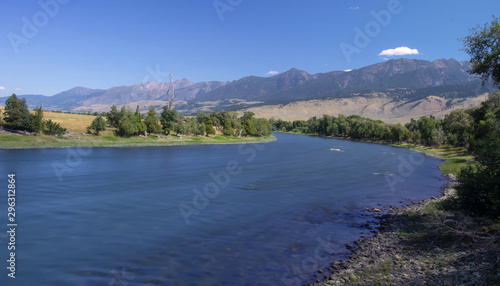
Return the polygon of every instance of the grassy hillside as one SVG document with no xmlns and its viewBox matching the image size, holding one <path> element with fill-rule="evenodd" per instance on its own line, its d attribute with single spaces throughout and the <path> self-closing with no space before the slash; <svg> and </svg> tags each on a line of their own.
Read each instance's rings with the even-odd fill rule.
<svg viewBox="0 0 500 286">
<path fill-rule="evenodd" d="M 423 116 L 433 115 L 438 118 L 442 118 L 456 108 L 467 108 L 479 105 L 482 102 L 488 98 L 486 94 L 461 100 L 449 98 L 448 99 L 436 96 L 432 96 L 414 101 L 406 99 L 399 100 L 395 100 L 384 93 L 379 93 L 375 92 L 369 97 L 361 96 L 321 100 L 298 101 L 284 105 L 268 105 L 249 108 L 243 111 L 251 111 L 259 118 L 278 118 L 289 121 L 300 120 L 307 120 L 313 116 L 322 117 L 324 114 L 336 116 L 341 113 L 345 115 L 358 115 L 391 123 L 407 123 L 413 118 L 417 119 Z"/>
</svg>

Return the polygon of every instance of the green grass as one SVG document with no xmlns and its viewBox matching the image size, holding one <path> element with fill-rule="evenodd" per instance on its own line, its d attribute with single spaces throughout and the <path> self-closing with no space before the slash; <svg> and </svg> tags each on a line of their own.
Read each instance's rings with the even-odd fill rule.
<svg viewBox="0 0 500 286">
<path fill-rule="evenodd" d="M 16 142 L 21 141 L 37 141 L 37 138 L 35 137 L 28 137 L 20 136 L 6 135 L 2 135 L 4 136 L 0 136 L 0 141 L 6 141 L 4 142 L 12 141 Z"/>
<path fill-rule="evenodd" d="M 213 137 L 215 141 L 216 140 L 220 140 L 224 141 L 229 140 L 229 137 L 219 136 L 221 135 L 217 135 Z"/>
<path fill-rule="evenodd" d="M 168 136 L 165 138 L 159 138 L 154 136 L 142 137 L 135 136 L 127 138 L 111 135 L 113 132 L 103 132 L 103 135 L 98 136 L 92 135 L 87 136 L 81 135 L 60 138 L 60 136 L 56 137 L 52 136 L 44 136 L 0 135 L 0 148 L 7 149 L 45 148 L 62 148 L 79 146 L 84 147 L 130 147 L 153 146 L 193 145 L 206 144 L 229 144 L 266 142 L 276 140 L 275 136 L 255 137 L 231 137 L 217 136 L 213 137 L 197 136 L 181 136 L 181 138 L 174 136 Z"/>
<path fill-rule="evenodd" d="M 457 175 L 461 169 L 470 164 L 474 163 L 472 155 L 468 154 L 466 148 L 462 147 L 457 147 L 445 145 L 437 147 L 433 147 L 419 146 L 408 144 L 399 144 L 394 146 L 396 146 L 408 148 L 416 151 L 435 156 L 445 160 L 439 167 L 443 174 L 452 174 Z"/>
<path fill-rule="evenodd" d="M 119 140 L 117 137 L 113 136 L 103 136 L 102 138 L 107 141 L 110 141 L 115 142 Z"/>
</svg>

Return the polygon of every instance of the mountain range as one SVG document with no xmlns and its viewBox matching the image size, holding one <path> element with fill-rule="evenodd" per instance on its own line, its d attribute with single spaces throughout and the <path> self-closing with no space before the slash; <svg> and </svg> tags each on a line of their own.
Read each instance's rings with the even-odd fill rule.
<svg viewBox="0 0 500 286">
<path fill-rule="evenodd" d="M 267 106 L 286 105 L 296 102 L 304 102 L 312 100 L 323 100 L 346 99 L 357 97 L 371 98 L 383 96 L 392 102 L 401 101 L 408 103 L 426 99 L 430 96 L 437 96 L 451 102 L 460 99 L 474 98 L 482 94 L 496 90 L 493 86 L 483 86 L 479 78 L 468 73 L 470 68 L 468 62 L 460 62 L 453 59 L 442 59 L 430 61 L 401 58 L 387 61 L 350 71 L 336 71 L 314 74 L 293 68 L 285 72 L 269 77 L 248 76 L 231 82 L 211 81 L 194 83 L 186 79 L 174 81 L 175 93 L 175 107 L 185 113 L 194 113 L 198 111 L 227 110 L 239 110 Z M 166 82 L 146 82 L 141 84 L 113 87 L 105 90 L 82 87 L 76 87 L 52 96 L 34 95 L 19 95 L 27 99 L 30 109 L 40 105 L 46 110 L 83 111 L 108 111 L 111 105 L 121 105 L 140 106 L 142 112 L 151 106 L 160 107 L 168 103 L 167 92 L 170 84 Z M 0 98 L 0 104 L 4 103 L 6 98 Z"/>
</svg>

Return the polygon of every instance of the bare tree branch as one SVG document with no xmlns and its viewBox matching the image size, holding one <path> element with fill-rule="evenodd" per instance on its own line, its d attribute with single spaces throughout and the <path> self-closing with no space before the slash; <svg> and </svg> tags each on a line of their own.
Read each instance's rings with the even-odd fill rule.
<svg viewBox="0 0 500 286">
<path fill-rule="evenodd" d="M 174 100 L 175 94 L 174 87 L 174 83 L 173 81 L 174 77 L 172 73 L 170 73 L 170 86 L 168 90 L 167 91 L 167 95 L 169 102 L 168 110 L 169 108 L 169 111 L 172 107 L 173 102 Z M 172 92 L 171 96 L 169 93 L 171 88 Z"/>
</svg>

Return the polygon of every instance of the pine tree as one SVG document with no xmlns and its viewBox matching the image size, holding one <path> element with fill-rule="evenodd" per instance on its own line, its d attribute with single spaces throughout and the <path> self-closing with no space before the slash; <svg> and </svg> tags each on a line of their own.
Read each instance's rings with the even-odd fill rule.
<svg viewBox="0 0 500 286">
<path fill-rule="evenodd" d="M 94 130 L 97 136 L 98 135 L 100 131 L 105 131 L 106 129 L 106 121 L 100 116 L 99 116 L 94 119 L 89 127 L 90 130 Z"/>
<path fill-rule="evenodd" d="M 144 122 L 149 133 L 160 133 L 162 132 L 162 128 L 160 124 L 158 123 L 158 119 L 155 108 L 153 107 L 151 107 L 148 112 Z"/>
</svg>

